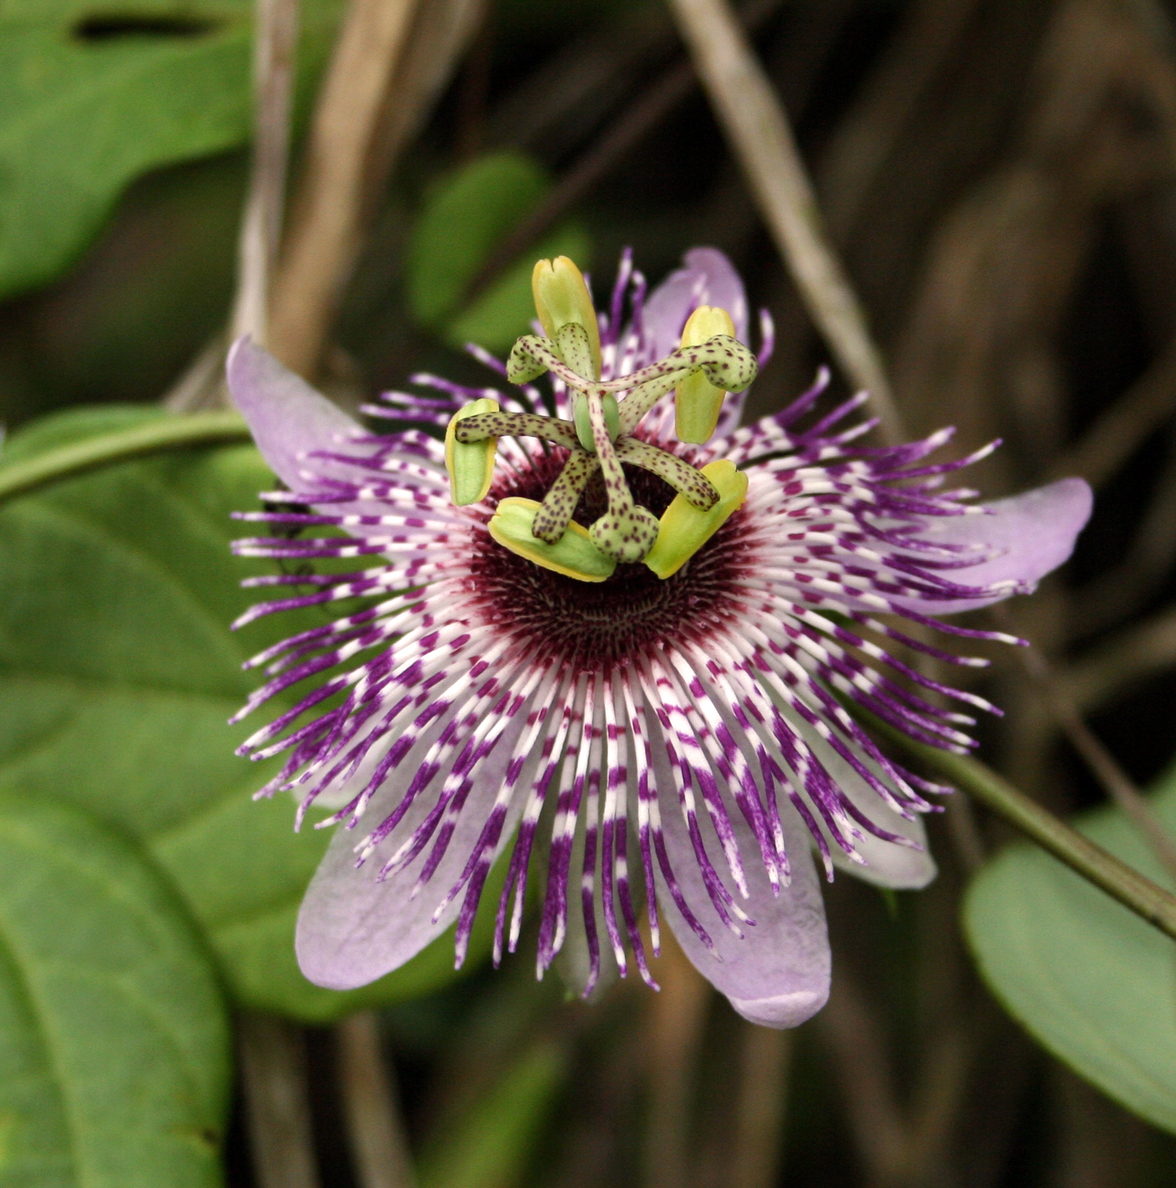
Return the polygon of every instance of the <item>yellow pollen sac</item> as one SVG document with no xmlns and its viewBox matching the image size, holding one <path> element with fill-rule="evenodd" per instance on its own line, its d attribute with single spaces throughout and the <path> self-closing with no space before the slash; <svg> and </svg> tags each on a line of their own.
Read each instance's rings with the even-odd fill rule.
<svg viewBox="0 0 1176 1188">
<path fill-rule="evenodd" d="M 487 494 L 493 478 L 497 444 L 497 437 L 491 437 L 481 442 L 467 443 L 458 442 L 455 437 L 457 422 L 475 415 L 499 411 L 500 407 L 496 399 L 480 398 L 463 407 L 451 419 L 447 427 L 445 439 L 445 462 L 450 480 L 451 499 L 458 506 L 480 502 Z"/>
<path fill-rule="evenodd" d="M 689 443 L 704 444 L 713 435 L 726 393 L 711 383 L 703 373 L 698 372 L 688 376 L 675 391 L 676 431 L 679 440 Z M 719 307 L 701 306 L 692 313 L 683 330 L 680 347 L 701 346 L 717 335 L 735 336 L 734 324 L 727 311 Z"/>
<path fill-rule="evenodd" d="M 600 582 L 610 577 L 616 567 L 616 561 L 603 553 L 592 543 L 585 528 L 572 521 L 561 539 L 554 544 L 548 544 L 533 536 L 532 527 L 541 503 L 529 499 L 512 497 L 500 502 L 488 526 L 491 537 L 506 549 L 540 566 L 581 581 Z"/>
<path fill-rule="evenodd" d="M 677 572 L 706 543 L 745 501 L 749 478 L 728 460 L 719 460 L 704 466 L 701 471 L 719 491 L 720 499 L 709 511 L 702 511 L 695 507 L 681 494 L 677 495 L 661 517 L 658 536 L 652 548 L 643 561 L 662 580 Z"/>
<path fill-rule="evenodd" d="M 541 259 L 535 263 L 532 276 L 532 288 L 537 314 L 547 336 L 553 343 L 558 344 L 560 328 L 571 323 L 582 326 L 587 335 L 593 374 L 583 377 L 589 380 L 599 380 L 601 365 L 601 350 L 597 315 L 582 274 L 574 262 L 565 255 L 552 260 Z"/>
</svg>

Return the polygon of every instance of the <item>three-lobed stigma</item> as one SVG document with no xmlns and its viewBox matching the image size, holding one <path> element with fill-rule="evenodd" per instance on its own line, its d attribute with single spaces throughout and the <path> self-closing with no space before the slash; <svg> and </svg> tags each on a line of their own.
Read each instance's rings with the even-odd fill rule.
<svg viewBox="0 0 1176 1188">
<path fill-rule="evenodd" d="M 477 400 L 458 411 L 447 426 L 445 455 L 455 504 L 472 504 L 485 499 L 492 482 L 498 436 L 534 436 L 564 447 L 570 455 L 541 502 L 512 498 L 501 500 L 488 526 L 492 536 L 501 546 L 541 566 L 588 583 L 606 580 L 620 563 L 644 563 L 662 580 L 677 572 L 745 501 L 748 480 L 728 461 L 697 468 L 678 456 L 633 434 L 643 418 L 662 398 L 673 392 L 679 439 L 701 445 L 713 435 L 725 393 L 743 391 L 758 373 L 755 356 L 735 338 L 733 321 L 725 310 L 704 306 L 696 309 L 684 327 L 679 348 L 659 361 L 628 376 L 603 381 L 598 319 L 582 273 L 568 257 L 538 261 L 531 277 L 536 310 L 546 336 L 525 335 L 516 341 L 507 363 L 507 379 L 523 385 L 547 372 L 566 385 L 573 419 L 502 411 L 493 399 Z M 646 469 L 678 492 L 660 519 L 633 499 L 623 464 Z M 599 471 L 608 509 L 586 528 L 572 519 L 580 496 Z"/>
</svg>

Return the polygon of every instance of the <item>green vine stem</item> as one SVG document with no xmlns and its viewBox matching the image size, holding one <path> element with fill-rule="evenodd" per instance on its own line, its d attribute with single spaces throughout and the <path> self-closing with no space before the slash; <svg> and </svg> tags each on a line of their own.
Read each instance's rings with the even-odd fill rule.
<svg viewBox="0 0 1176 1188">
<path fill-rule="evenodd" d="M 971 757 L 946 752 L 909 738 L 855 705 L 851 712 L 875 732 L 963 790 L 1066 865 L 1171 938 L 1176 940 L 1176 897 L 1069 826 L 983 764 Z"/>
<path fill-rule="evenodd" d="M 47 485 L 106 466 L 157 453 L 195 447 L 249 441 L 251 437 L 244 419 L 237 412 L 217 411 L 159 418 L 133 428 L 103 434 L 77 442 L 47 450 L 32 457 L 7 464 L 0 462 L 0 502 L 35 491 Z"/>
</svg>

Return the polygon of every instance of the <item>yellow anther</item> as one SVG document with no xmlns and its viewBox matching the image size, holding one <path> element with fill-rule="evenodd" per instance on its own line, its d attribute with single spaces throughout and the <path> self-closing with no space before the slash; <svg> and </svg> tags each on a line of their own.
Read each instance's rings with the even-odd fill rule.
<svg viewBox="0 0 1176 1188">
<path fill-rule="evenodd" d="M 597 315 L 582 274 L 574 262 L 565 255 L 552 260 L 541 259 L 533 266 L 532 287 L 537 314 L 547 336 L 554 343 L 558 343 L 560 328 L 568 324 L 579 324 L 587 334 L 592 373 L 583 378 L 590 380 L 599 380 L 601 365 L 601 351 Z"/>
<path fill-rule="evenodd" d="M 661 517 L 657 538 L 644 563 L 661 579 L 668 578 L 694 556 L 744 502 L 748 487 L 748 475 L 737 470 L 732 462 L 724 459 L 710 463 L 702 468 L 702 472 L 719 492 L 720 499 L 709 511 L 700 511 L 681 494 L 677 495 Z"/>
<path fill-rule="evenodd" d="M 537 501 L 523 498 L 512 497 L 501 500 L 488 526 L 492 538 L 510 551 L 540 566 L 582 581 L 599 582 L 608 578 L 616 568 L 616 561 L 603 553 L 592 543 L 585 528 L 572 521 L 560 540 L 551 545 L 535 538 L 532 531 L 535 517 L 541 506 Z"/>
<path fill-rule="evenodd" d="M 711 383 L 703 373 L 699 372 L 688 376 L 675 392 L 676 430 L 679 441 L 697 444 L 705 443 L 713 435 L 726 393 Z M 735 336 L 734 324 L 727 311 L 719 307 L 701 306 L 692 313 L 682 332 L 680 347 L 700 346 L 717 335 Z"/>
<path fill-rule="evenodd" d="M 491 398 L 481 398 L 463 407 L 451 419 L 447 427 L 445 439 L 445 463 L 450 479 L 451 499 L 456 506 L 480 502 L 487 494 L 493 479 L 497 442 L 497 437 L 490 437 L 483 441 L 468 444 L 456 441 L 455 434 L 457 422 L 478 414 L 500 411 L 499 403 Z"/>
</svg>

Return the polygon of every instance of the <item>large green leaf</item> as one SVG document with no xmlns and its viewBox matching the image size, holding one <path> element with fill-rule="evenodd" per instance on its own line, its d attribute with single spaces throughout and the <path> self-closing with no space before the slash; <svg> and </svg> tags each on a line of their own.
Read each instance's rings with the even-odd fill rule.
<svg viewBox="0 0 1176 1188">
<path fill-rule="evenodd" d="M 560 255 L 572 256 L 582 268 L 587 266 L 589 245 L 586 234 L 576 223 L 565 223 L 511 265 L 481 294 L 467 304 L 464 294 L 499 244 L 547 196 L 552 184 L 540 165 L 522 154 L 509 151 L 482 156 L 439 179 L 429 194 L 413 230 L 408 257 L 408 297 L 415 317 L 457 346 L 472 340 L 494 351 L 506 350 L 520 334 L 526 334 L 535 315 L 530 280 L 535 260 Z"/>
<path fill-rule="evenodd" d="M 0 298 L 49 280 L 69 264 L 93 236 L 127 182 L 152 168 L 225 150 L 248 140 L 250 125 L 250 3 L 246 0 L 126 0 L 115 5 L 83 0 L 0 0 Z M 304 7 L 303 75 L 321 59 L 338 5 L 334 0 L 316 0 Z"/>
<path fill-rule="evenodd" d="M 0 1185 L 27 1188 L 211 1188 L 221 1182 L 218 1153 L 226 1115 L 230 1069 L 227 1021 L 212 962 L 174 892 L 131 843 L 73 808 L 0 794 L 0 1121 Z"/>
<path fill-rule="evenodd" d="M 344 995 L 310 985 L 296 968 L 292 929 L 299 901 L 329 839 L 324 831 L 292 832 L 294 803 L 285 795 L 255 804 L 250 796 L 276 769 L 237 758 L 232 750 L 258 722 L 230 729 L 225 724 L 255 682 L 240 661 L 308 620 L 285 615 L 253 625 L 236 638 L 226 626 L 252 601 L 237 583 L 246 574 L 260 572 L 258 562 L 232 558 L 230 510 L 257 507 L 257 493 L 275 482 L 252 446 L 157 457 L 64 482 L 40 495 L 15 501 L 0 512 L 0 780 L 32 795 L 62 798 L 133 833 L 174 880 L 220 959 L 227 984 L 240 1002 L 311 1020 L 328 1020 L 360 1005 L 391 1002 L 426 991 L 454 977 L 451 939 L 442 938 L 402 969 L 370 986 Z M 142 409 L 84 410 L 45 419 L 14 435 L 4 454 L 13 460 L 81 436 L 163 414 Z M 487 953 L 489 919 L 476 928 L 470 966 Z"/>
<path fill-rule="evenodd" d="M 966 899 L 965 922 L 968 938 L 985 979 L 1004 1005 L 1046 1048 L 1123 1105 L 1159 1126 L 1176 1133 L 1176 944 L 1040 850 L 1018 843 L 1004 852 L 975 879 Z M 1169 882 L 1144 840 L 1120 811 L 1107 808 L 1087 814 L 1078 823 L 1084 834 L 1164 886 Z M 1176 830 L 1176 768 L 1158 786 L 1152 798 L 1153 807 L 1170 830 Z"/>
</svg>

